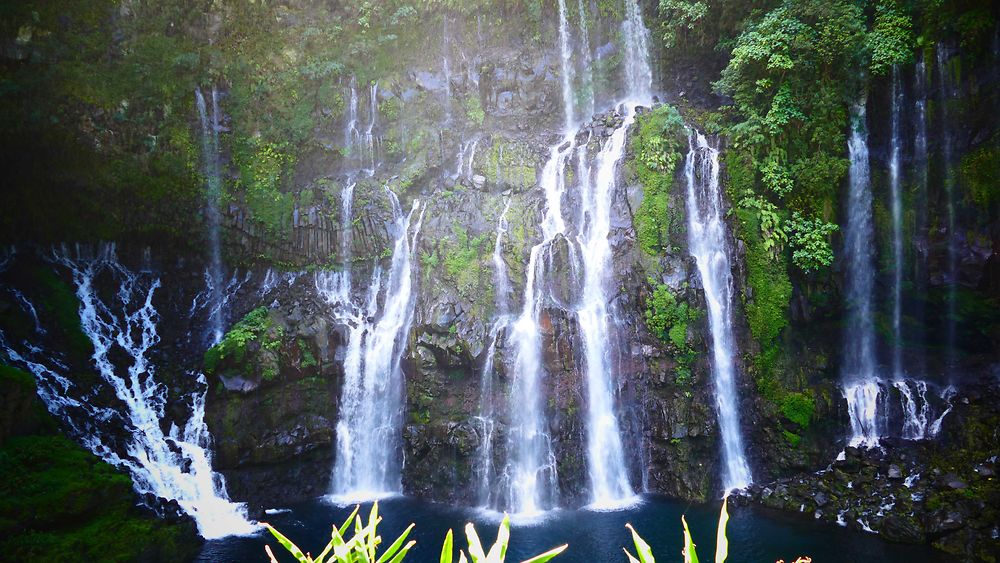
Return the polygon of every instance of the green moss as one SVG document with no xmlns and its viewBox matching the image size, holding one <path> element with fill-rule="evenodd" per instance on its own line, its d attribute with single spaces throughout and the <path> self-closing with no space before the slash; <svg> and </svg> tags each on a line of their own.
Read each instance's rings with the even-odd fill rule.
<svg viewBox="0 0 1000 563">
<path fill-rule="evenodd" d="M 250 312 L 230 329 L 219 343 L 210 348 L 204 355 L 204 365 L 206 373 L 214 374 L 221 368 L 223 363 L 233 366 L 239 366 L 249 360 L 248 352 L 259 350 L 272 353 L 268 357 L 260 358 L 253 365 L 245 366 L 244 373 L 252 373 L 259 370 L 265 380 L 271 380 L 278 375 L 277 353 L 282 345 L 283 329 L 275 324 L 267 307 L 262 306 Z"/>
<path fill-rule="evenodd" d="M 18 368 L 4 364 L 0 364 L 0 389 L 6 389 L 14 387 L 23 391 L 34 391 L 35 387 L 35 380 L 32 375 Z"/>
<path fill-rule="evenodd" d="M 1000 176 L 1000 148 L 994 142 L 976 150 L 964 156 L 960 165 L 962 185 L 966 187 L 970 198 L 976 205 L 986 208 L 1000 201 L 1000 184 L 997 180 Z"/>
<path fill-rule="evenodd" d="M 71 351 L 83 357 L 89 357 L 93 351 L 93 344 L 83 331 L 79 314 L 80 303 L 73 289 L 49 269 L 40 267 L 36 271 L 36 278 L 43 292 L 40 302 L 42 307 L 53 319 L 56 325 L 68 341 Z"/>
<path fill-rule="evenodd" d="M 485 119 L 485 113 L 482 107 L 479 97 L 476 95 L 471 95 L 466 97 L 464 105 L 465 107 L 466 116 L 469 120 L 477 125 L 482 125 Z"/>
<path fill-rule="evenodd" d="M 634 138 L 636 172 L 643 187 L 643 201 L 634 216 L 634 225 L 640 248 L 650 256 L 657 256 L 669 248 L 669 235 L 674 222 L 680 220 L 669 210 L 669 196 L 673 183 L 676 164 L 680 160 L 684 126 L 683 121 L 676 109 L 668 105 L 664 105 L 639 117 L 639 132 Z"/>
<path fill-rule="evenodd" d="M 165 560 L 187 558 L 198 546 L 189 538 L 180 537 L 178 528 L 165 525 L 150 516 L 140 517 L 133 513 L 134 494 L 129 478 L 62 436 L 25 436 L 11 439 L 0 451 L 0 469 L 5 477 L 0 484 L 0 548 L 10 560 L 80 560 L 124 561 L 139 559 L 144 552 L 147 557 L 156 553 Z"/>
<path fill-rule="evenodd" d="M 811 396 L 801 393 L 789 393 L 781 399 L 780 406 L 780 410 L 783 416 L 790 421 L 796 424 L 803 430 L 809 427 L 814 412 L 815 406 L 814 400 Z"/>
<path fill-rule="evenodd" d="M 797 447 L 797 446 L 801 440 L 801 436 L 795 433 L 785 430 L 783 432 L 783 436 L 792 447 Z"/>
<path fill-rule="evenodd" d="M 536 176 L 535 163 L 537 158 L 528 145 L 496 135 L 492 139 L 492 143 L 484 156 L 484 161 L 482 172 L 490 183 L 494 184 L 507 185 L 517 188 L 526 188 L 535 185 Z"/>
<path fill-rule="evenodd" d="M 492 282 L 488 267 L 484 259 L 489 253 L 485 250 L 488 246 L 489 234 L 485 233 L 471 238 L 464 227 L 456 224 L 452 228 L 452 236 L 445 240 L 441 246 L 441 256 L 446 276 L 453 282 L 460 293 L 474 302 L 482 300 L 489 302 L 492 298 Z M 436 256 L 425 262 L 436 262 Z"/>
<path fill-rule="evenodd" d="M 692 375 L 691 366 L 697 358 L 697 352 L 688 344 L 688 323 L 701 317 L 701 312 L 696 309 L 691 309 L 687 303 L 678 301 L 668 287 L 662 284 L 655 284 L 650 280 L 653 289 L 646 303 L 645 320 L 650 332 L 666 343 L 671 344 L 677 365 L 675 371 L 675 378 L 680 385 L 689 383 Z"/>
</svg>

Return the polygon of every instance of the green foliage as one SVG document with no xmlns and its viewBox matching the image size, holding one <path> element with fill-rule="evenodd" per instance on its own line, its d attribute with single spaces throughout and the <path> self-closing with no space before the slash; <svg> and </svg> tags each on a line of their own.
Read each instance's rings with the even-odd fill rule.
<svg viewBox="0 0 1000 563">
<path fill-rule="evenodd" d="M 473 296 L 481 281 L 486 278 L 482 262 L 489 236 L 485 233 L 475 237 L 470 238 L 466 229 L 456 223 L 452 228 L 454 238 L 447 241 L 443 258 L 445 272 L 450 279 L 454 281 L 460 292 L 467 296 Z"/>
<path fill-rule="evenodd" d="M 698 317 L 691 312 L 687 303 L 678 303 L 675 296 L 666 285 L 656 284 L 648 301 L 645 313 L 646 323 L 651 332 L 665 342 L 671 342 L 679 351 L 687 348 L 687 322 Z"/>
<path fill-rule="evenodd" d="M 913 57 L 914 38 L 912 32 L 912 22 L 909 16 L 902 11 L 895 0 L 879 0 L 876 4 L 876 14 L 872 28 L 867 38 L 867 45 L 871 54 L 871 63 L 870 67 L 873 74 L 884 75 L 891 69 L 893 65 L 907 63 L 911 61 Z"/>
<path fill-rule="evenodd" d="M 332 527 L 331 540 L 316 558 L 311 557 L 267 522 L 263 524 L 278 541 L 280 545 L 300 563 L 400 563 L 416 543 L 413 539 L 403 545 L 415 525 L 411 523 L 402 534 L 382 553 L 377 553 L 382 541 L 377 529 L 381 519 L 378 513 L 378 503 L 374 502 L 366 525 L 358 515 L 359 506 L 355 508 L 343 525 Z M 510 536 L 510 518 L 505 516 L 498 531 L 496 543 L 486 552 L 472 523 L 468 523 L 465 529 L 468 542 L 468 559 L 463 551 L 459 553 L 459 562 L 486 563 L 504 563 Z M 453 559 L 453 532 L 449 529 L 443 543 L 440 559 L 441 563 L 451 563 Z M 566 549 L 567 545 L 564 545 L 530 558 L 521 563 L 545 563 Z M 278 563 L 269 545 L 264 548 L 272 563 Z"/>
<path fill-rule="evenodd" d="M 683 119 L 673 106 L 663 105 L 639 118 L 639 131 L 633 141 L 636 155 L 636 171 L 643 186 L 643 201 L 633 218 L 639 246 L 647 255 L 656 256 L 669 247 L 670 230 L 675 219 L 669 210 L 669 196 L 673 183 L 675 167 L 681 158 L 681 149 L 685 143 Z"/>
<path fill-rule="evenodd" d="M 729 518 L 727 507 L 728 498 L 724 497 L 718 522 L 715 561 L 717 563 L 724 563 L 728 556 L 728 549 L 727 526 Z M 650 547 L 630 524 L 625 524 L 631 533 L 638 557 L 634 556 L 625 548 L 625 552 L 631 563 L 655 563 L 655 558 Z M 684 542 L 682 553 L 685 563 L 698 563 L 698 557 L 693 539 L 685 517 L 683 514 L 681 518 Z"/>
<path fill-rule="evenodd" d="M 283 329 L 274 323 L 267 307 L 263 306 L 251 311 L 232 327 L 225 335 L 221 341 L 207 350 L 204 356 L 205 373 L 215 374 L 223 361 L 242 365 L 248 358 L 248 352 L 261 350 L 267 353 L 266 361 L 258 361 L 254 368 L 260 369 L 264 380 L 270 380 L 277 376 L 278 370 L 276 355 L 281 345 Z"/>
<path fill-rule="evenodd" d="M 381 554 L 377 553 L 378 546 L 382 543 L 382 538 L 377 533 L 377 527 L 381 520 L 378 511 L 378 503 L 374 502 L 366 525 L 362 523 L 362 518 L 357 516 L 359 508 L 357 506 L 341 527 L 333 526 L 330 541 L 315 559 L 305 553 L 290 540 L 269 524 L 263 523 L 268 530 L 289 553 L 300 563 L 323 563 L 324 561 L 342 563 L 399 563 L 416 543 L 412 540 L 403 545 L 407 537 L 414 527 L 413 523 Z M 278 562 L 268 545 L 264 548 L 272 563 Z M 353 533 L 348 535 L 353 523 Z"/>
<path fill-rule="evenodd" d="M 40 303 L 43 310 L 51 315 L 60 332 L 67 338 L 69 347 L 72 352 L 82 357 L 89 357 L 93 351 L 93 345 L 89 338 L 83 331 L 79 312 L 81 305 L 73 289 L 50 269 L 40 267 L 35 271 L 37 283 L 44 290 Z"/>
<path fill-rule="evenodd" d="M 818 218 L 806 219 L 797 210 L 793 214 L 788 226 L 791 233 L 792 259 L 794 264 L 806 272 L 814 271 L 829 266 L 833 263 L 833 252 L 830 242 L 830 237 L 839 228 L 836 224 L 825 222 Z"/>
<path fill-rule="evenodd" d="M 793 432 L 787 430 L 783 430 L 782 433 L 783 436 L 789 444 L 793 447 L 797 447 L 797 446 L 801 440 L 801 436 Z"/>
<path fill-rule="evenodd" d="M 975 150 L 962 158 L 960 169 L 962 185 L 967 189 L 971 200 L 977 205 L 988 209 L 991 205 L 1000 202 L 1000 159 L 1000 150 L 995 141 Z"/>
<path fill-rule="evenodd" d="M 700 319 L 701 312 L 696 309 L 691 309 L 687 302 L 678 302 L 675 296 L 668 287 L 662 284 L 656 284 L 651 278 L 649 282 L 652 287 L 652 291 L 646 303 L 645 318 L 648 329 L 662 341 L 672 345 L 675 358 L 677 362 L 676 373 L 676 380 L 682 384 L 687 384 L 691 377 L 691 366 L 697 357 L 697 352 L 688 344 L 688 322 Z"/>
<path fill-rule="evenodd" d="M 292 196 L 281 191 L 283 178 L 293 163 L 294 158 L 288 153 L 286 144 L 267 143 L 258 137 L 251 137 L 238 144 L 233 154 L 234 164 L 240 169 L 241 175 L 235 187 L 238 192 L 229 194 L 231 198 L 238 197 L 241 192 L 254 218 L 266 227 L 269 233 L 273 235 L 287 234 L 290 230 L 294 201 Z"/>
<path fill-rule="evenodd" d="M 485 119 L 485 113 L 480 101 L 478 95 L 470 95 L 465 98 L 465 103 L 464 103 L 466 115 L 469 120 L 477 125 L 482 125 Z"/>
<path fill-rule="evenodd" d="M 697 30 L 699 22 L 707 15 L 709 8 L 707 2 L 700 0 L 692 2 L 685 0 L 659 0 L 658 11 L 661 21 L 661 29 L 663 45 L 667 48 L 671 48 L 677 45 L 678 35 L 690 33 Z"/>
<path fill-rule="evenodd" d="M 0 450 L 0 470 L 4 476 L 0 489 L 0 547 L 6 559 L 70 561 L 79 559 L 113 561 L 137 560 L 144 556 L 162 560 L 186 560 L 198 546 L 191 543 L 192 538 L 181 538 L 177 530 L 149 516 L 139 518 L 134 509 L 134 494 L 128 477 L 62 436 L 24 436 L 10 439 Z"/>
<path fill-rule="evenodd" d="M 780 410 L 783 416 L 790 421 L 798 425 L 801 429 L 805 429 L 809 427 L 814 412 L 815 404 L 812 396 L 801 393 L 789 393 L 781 399 Z"/>
</svg>

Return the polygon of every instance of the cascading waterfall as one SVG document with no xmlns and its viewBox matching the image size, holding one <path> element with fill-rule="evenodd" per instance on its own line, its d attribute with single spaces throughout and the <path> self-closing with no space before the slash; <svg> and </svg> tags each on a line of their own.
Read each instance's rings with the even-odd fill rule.
<svg viewBox="0 0 1000 563">
<path fill-rule="evenodd" d="M 575 146 L 573 135 L 574 116 L 570 75 L 571 54 L 565 0 L 559 0 L 559 39 L 564 111 L 564 139 L 550 149 L 550 156 L 543 168 L 540 182 L 545 195 L 546 208 L 542 223 L 543 240 L 531 249 L 528 266 L 523 308 L 511 328 L 508 338 L 515 351 L 513 378 L 510 395 L 510 412 L 519 414 L 512 419 L 508 435 L 509 456 L 503 478 L 506 499 L 516 513 L 533 514 L 555 506 L 558 494 L 555 456 L 547 430 L 540 385 L 543 376 L 539 316 L 547 294 L 544 255 L 548 254 L 552 243 L 566 231 L 561 202 L 565 186 L 564 166 Z"/>
<path fill-rule="evenodd" d="M 878 443 L 881 432 L 877 416 L 880 387 L 876 374 L 875 341 L 873 320 L 874 264 L 872 253 L 874 242 L 867 128 L 864 102 L 853 106 L 851 119 L 852 125 L 848 146 L 850 162 L 844 256 L 847 270 L 846 297 L 847 322 L 844 334 L 843 372 L 844 394 L 847 400 L 851 426 L 850 445 L 855 446 L 875 447 Z"/>
<path fill-rule="evenodd" d="M 937 63 L 939 82 L 939 95 L 941 126 L 940 131 L 946 205 L 947 251 L 947 293 L 946 338 L 948 366 L 949 371 L 954 369 L 956 360 L 957 332 L 956 320 L 957 314 L 958 256 L 958 246 L 956 214 L 956 182 L 953 159 L 953 145 L 951 123 L 949 117 L 948 104 L 955 94 L 952 83 L 948 74 L 947 66 L 951 57 L 950 51 L 944 43 L 939 42 L 936 47 Z"/>
<path fill-rule="evenodd" d="M 582 47 L 581 52 L 580 72 L 581 78 L 579 87 L 583 94 L 582 110 L 585 117 L 593 116 L 595 111 L 594 84 L 592 67 L 593 61 L 590 49 L 590 42 L 588 24 L 588 14 L 584 0 L 578 0 L 578 24 L 579 42 Z"/>
<path fill-rule="evenodd" d="M 222 299 L 223 278 L 221 252 L 221 216 L 219 210 L 219 203 L 221 195 L 220 148 L 218 135 L 219 131 L 219 113 L 217 89 L 213 86 L 211 90 L 211 98 L 212 110 L 209 116 L 206 101 L 199 88 L 195 90 L 196 104 L 201 125 L 202 143 L 203 172 L 206 182 L 206 209 L 209 231 L 209 271 L 211 278 L 210 286 L 213 290 L 212 295 L 212 307 L 210 317 L 210 326 L 212 333 L 212 344 L 218 343 L 222 338 L 224 332 Z"/>
<path fill-rule="evenodd" d="M 925 62 L 922 53 L 915 66 L 914 79 L 913 159 L 914 163 L 914 197 L 916 201 L 915 242 L 914 246 L 915 254 L 914 267 L 912 275 L 916 291 L 922 293 L 926 292 L 926 280 L 928 268 L 928 154 L 927 129 L 927 79 Z M 915 362 L 917 372 L 921 374 L 925 371 L 923 350 L 909 354 L 911 367 Z M 924 341 L 923 328 L 916 328 L 912 338 L 917 341 Z M 922 304 L 912 313 L 923 322 L 925 314 Z M 918 327 L 925 323 L 919 321 Z"/>
<path fill-rule="evenodd" d="M 104 245 L 94 257 L 84 257 L 78 250 L 75 257 L 65 249 L 54 252 L 53 262 L 67 268 L 72 276 L 80 306 L 81 327 L 94 346 L 93 362 L 102 378 L 114 391 L 126 410 L 118 413 L 95 409 L 67 397 L 57 398 L 59 387 L 64 395 L 71 384 L 53 370 L 35 362 L 24 362 L 42 383 L 39 388 L 48 388 L 56 393 L 39 393 L 52 412 L 65 413 L 67 408 L 84 408 L 89 419 L 106 421 L 120 416 L 131 440 L 123 457 L 105 445 L 106 438 L 95 433 L 83 437 L 84 445 L 110 463 L 126 468 L 130 473 L 137 491 L 177 501 L 183 510 L 194 518 L 203 537 L 212 538 L 253 533 L 259 528 L 247 519 L 245 507 L 228 500 L 223 477 L 211 470 L 210 437 L 204 419 L 205 383 L 204 375 L 197 374 L 198 390 L 191 397 L 191 416 L 182 429 L 171 423 L 168 433 L 163 432 L 168 389 L 156 380 L 156 371 L 148 355 L 159 340 L 157 329 L 159 315 L 153 303 L 154 294 L 162 286 L 159 277 L 148 271 L 133 272 L 118 262 L 113 245 Z M 106 276 L 119 285 L 106 303 L 94 285 L 98 276 Z M 124 369 L 115 363 L 117 357 L 130 364 Z"/>
<path fill-rule="evenodd" d="M 507 214 L 513 201 L 509 198 L 498 220 L 497 232 L 492 257 L 492 263 L 495 293 L 496 318 L 489 334 L 490 341 L 481 374 L 479 412 L 477 419 L 480 427 L 480 445 L 474 465 L 477 488 L 477 497 L 481 506 L 488 507 L 495 501 L 493 492 L 495 476 L 493 456 L 493 443 L 496 426 L 493 393 L 497 348 L 500 336 L 510 321 L 509 309 L 510 283 L 506 263 L 503 257 L 503 236 L 508 232 Z"/>
<path fill-rule="evenodd" d="M 607 308 L 608 298 L 606 288 L 612 268 L 612 253 L 609 240 L 611 225 L 611 204 L 617 184 L 618 166 L 624 155 L 627 130 L 634 121 L 635 109 L 633 105 L 625 105 L 625 119 L 605 143 L 598 157 L 595 180 L 583 182 L 582 231 L 578 239 L 582 251 L 584 270 L 583 292 L 577 313 L 586 358 L 587 406 L 587 451 L 592 506 L 599 508 L 616 506 L 633 495 L 628 475 L 618 421 L 614 409 L 614 395 L 611 385 L 614 372 L 608 345 L 611 339 L 610 325 L 615 324 L 615 318 Z"/>
<path fill-rule="evenodd" d="M 571 272 L 583 271 L 583 292 L 579 303 L 573 305 L 581 328 L 587 385 L 587 455 L 591 505 L 597 508 L 619 506 L 633 497 L 614 404 L 613 363 L 609 347 L 611 328 L 615 325 L 614 312 L 608 309 L 606 288 L 611 270 L 610 213 L 620 163 L 623 158 L 627 129 L 634 121 L 636 105 L 650 102 L 652 73 L 649 64 L 649 32 L 643 24 L 636 0 L 628 0 L 622 31 L 627 91 L 623 107 L 624 119 L 601 149 L 593 182 L 584 146 L 577 146 L 573 83 L 572 46 L 565 0 L 559 0 L 559 40 L 564 116 L 563 140 L 553 146 L 540 178 L 546 205 L 542 225 L 542 241 L 530 250 L 523 309 L 510 328 L 509 341 L 515 352 L 510 400 L 511 412 L 519 413 L 508 435 L 510 458 L 504 470 L 505 493 L 515 512 L 531 514 L 555 505 L 558 496 L 556 464 L 541 402 L 542 361 L 539 316 L 550 296 L 549 275 L 553 264 L 553 244 L 561 240 L 567 243 Z M 567 237 L 567 224 L 562 212 L 562 199 L 566 191 L 565 169 L 574 153 L 577 157 L 578 189 L 583 195 L 578 233 L 572 240 Z M 584 86 L 586 111 L 592 111 L 593 93 Z M 579 29 L 584 36 L 587 24 L 581 20 Z M 585 11 L 580 8 L 579 16 L 584 19 Z"/>
<path fill-rule="evenodd" d="M 696 260 L 707 304 L 712 341 L 712 371 L 715 389 L 716 404 L 723 447 L 723 485 L 726 492 L 746 487 L 753 481 L 745 455 L 739 417 L 739 403 L 736 382 L 736 343 L 733 330 L 733 286 L 730 243 L 724 219 L 725 215 L 719 178 L 719 154 L 699 132 L 691 131 L 689 135 L 689 150 L 684 164 L 687 187 L 688 240 L 691 254 Z"/>
<path fill-rule="evenodd" d="M 900 114 L 903 101 L 903 94 L 897 66 L 893 66 L 891 78 L 890 123 L 890 150 L 889 173 L 892 225 L 893 273 L 891 294 L 893 346 L 892 347 L 892 368 L 893 378 L 898 381 L 904 377 L 902 350 L 902 293 L 904 265 L 904 253 L 902 203 L 900 168 L 902 137 L 900 129 Z"/>
<path fill-rule="evenodd" d="M 354 318 L 344 362 L 344 380 L 340 406 L 340 414 L 336 429 L 336 448 L 332 491 L 335 498 L 347 500 L 368 499 L 401 492 L 399 442 L 403 404 L 403 379 L 400 363 L 413 313 L 412 292 L 412 254 L 415 249 L 423 216 L 421 210 L 411 235 L 410 230 L 413 215 L 422 209 L 416 200 L 408 214 L 404 214 L 394 193 L 386 189 L 392 203 L 395 220 L 393 227 L 394 245 L 391 264 L 384 289 L 384 302 L 380 318 L 373 325 L 367 320 L 375 317 L 383 272 L 376 267 L 372 280 L 364 312 Z M 341 299 L 341 295 L 330 295 L 321 284 L 321 276 L 317 273 L 317 289 L 330 300 Z"/>
</svg>

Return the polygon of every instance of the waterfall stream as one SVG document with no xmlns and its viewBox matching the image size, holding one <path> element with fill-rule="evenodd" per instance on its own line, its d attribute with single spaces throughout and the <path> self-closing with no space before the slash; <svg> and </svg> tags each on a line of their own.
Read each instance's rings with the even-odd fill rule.
<svg viewBox="0 0 1000 563">
<path fill-rule="evenodd" d="M 719 175 L 720 168 L 718 150 L 710 146 L 703 134 L 691 131 L 689 135 L 689 150 L 684 164 L 687 187 L 688 241 L 691 254 L 696 260 L 709 312 L 709 324 L 712 337 L 712 371 L 715 389 L 716 404 L 723 449 L 724 472 L 721 478 L 726 492 L 746 487 L 753 481 L 745 455 L 739 417 L 740 410 L 736 384 L 736 344 L 733 328 L 733 283 L 731 257 L 732 250 L 727 231 Z"/>
<path fill-rule="evenodd" d="M 209 286 L 212 290 L 210 324 L 212 335 L 211 344 L 218 343 L 222 338 L 224 330 L 223 311 L 223 271 L 221 255 L 221 220 L 219 205 L 221 195 L 220 148 L 218 135 L 220 127 L 217 89 L 213 86 L 211 90 L 211 114 L 209 114 L 206 101 L 200 89 L 195 90 L 196 104 L 201 125 L 203 172 L 206 182 L 206 212 L 208 220 L 209 256 L 209 265 L 208 274 L 211 278 Z"/>
<path fill-rule="evenodd" d="M 847 269 L 846 300 L 847 321 L 844 336 L 843 373 L 844 393 L 847 400 L 851 426 L 850 445 L 872 447 L 878 444 L 881 433 L 881 426 L 877 417 L 880 388 L 876 372 L 875 339 L 873 319 L 874 273 L 873 247 L 874 241 L 867 127 L 865 105 L 861 103 L 853 107 L 851 119 L 852 125 L 848 146 L 850 162 L 849 175 L 849 190 L 846 208 L 847 220 L 844 231 L 845 237 L 844 255 Z"/>
<path fill-rule="evenodd" d="M 903 218 L 901 185 L 901 164 L 902 138 L 900 122 L 900 115 L 903 104 L 903 95 L 898 66 L 893 66 L 891 77 L 890 110 L 890 145 L 889 178 L 891 203 L 893 264 L 893 272 L 891 290 L 891 321 L 893 341 L 892 350 L 892 372 L 894 381 L 904 378 L 904 371 L 902 349 L 903 345 L 902 322 L 902 296 L 904 265 Z"/>
<path fill-rule="evenodd" d="M 523 307 L 509 330 L 508 341 L 514 351 L 510 411 L 519 413 L 508 432 L 509 457 L 503 472 L 504 494 L 516 513 L 531 514 L 556 506 L 558 499 L 556 463 L 541 397 L 541 384 L 546 371 L 542 363 L 542 346 L 539 320 L 544 308 L 557 300 L 549 289 L 556 280 L 552 267 L 556 253 L 565 247 L 572 277 L 582 276 L 582 290 L 578 303 L 557 303 L 575 313 L 580 327 L 587 397 L 586 416 L 587 463 L 591 506 L 601 508 L 614 507 L 630 501 L 633 496 L 615 406 L 616 376 L 611 344 L 616 323 L 613 308 L 609 310 L 607 286 L 612 277 L 610 234 L 611 205 L 616 190 L 620 164 L 624 157 L 627 132 L 634 120 L 636 105 L 650 103 L 652 75 L 649 64 L 649 32 L 643 24 L 636 0 L 629 0 L 622 28 L 626 96 L 619 110 L 623 118 L 609 138 L 604 141 L 594 167 L 588 163 L 586 143 L 578 144 L 574 86 L 573 45 L 565 0 L 559 0 L 559 44 L 564 116 L 562 139 L 553 146 L 539 178 L 546 205 L 541 225 L 542 241 L 530 250 Z M 578 225 L 568 225 L 562 211 L 567 189 L 566 168 L 576 160 L 574 193 L 581 194 Z M 588 76 L 582 76 L 583 110 L 590 113 L 595 95 L 587 86 Z M 590 53 L 585 21 L 579 23 L 582 48 Z"/>
<path fill-rule="evenodd" d="M 496 475 L 493 458 L 494 452 L 493 444 L 496 427 L 494 397 L 493 395 L 498 344 L 502 333 L 510 322 L 509 300 L 511 289 L 506 263 L 503 257 L 503 238 L 509 228 L 507 216 L 512 202 L 509 198 L 498 220 L 497 233 L 491 260 L 492 264 L 495 292 L 496 319 L 489 333 L 489 342 L 481 374 L 480 389 L 479 414 L 477 418 L 480 434 L 480 444 L 474 465 L 474 471 L 476 476 L 477 496 L 480 506 L 489 507 L 495 503 L 494 484 Z"/>
<path fill-rule="evenodd" d="M 150 354 L 160 341 L 158 330 L 160 315 L 152 301 L 162 285 L 159 275 L 146 269 L 135 271 L 119 263 L 113 244 L 104 244 L 94 252 L 60 248 L 53 251 L 49 261 L 70 273 L 80 302 L 80 327 L 94 347 L 93 367 L 118 400 L 115 408 L 96 406 L 90 402 L 99 390 L 90 390 L 77 398 L 71 393 L 76 387 L 59 355 L 27 341 L 19 351 L 0 334 L 0 348 L 11 361 L 28 369 L 37 378 L 39 395 L 51 413 L 59 417 L 84 446 L 109 463 L 128 470 L 137 492 L 176 501 L 183 511 L 193 517 L 202 536 L 208 539 L 253 533 L 259 528 L 247 519 L 245 506 L 229 501 L 223 477 L 212 470 L 209 433 L 204 418 L 206 383 L 203 375 L 189 373 L 197 389 L 186 397 L 191 414 L 182 427 L 167 422 L 168 389 L 159 379 Z M 116 436 L 128 436 L 122 450 L 116 449 Z M 114 291 L 100 291 L 99 283 L 117 286 Z"/>
<path fill-rule="evenodd" d="M 400 363 L 413 314 L 412 258 L 422 222 L 422 208 L 417 200 L 405 215 L 394 192 L 385 190 L 392 203 L 395 220 L 392 230 L 394 240 L 391 264 L 383 288 L 381 268 L 375 267 L 364 309 L 346 319 L 350 327 L 347 348 L 344 359 L 344 380 L 336 430 L 335 460 L 331 491 L 337 500 L 352 501 L 401 493 L 400 437 L 402 421 L 404 383 Z M 319 272 L 315 275 L 317 291 L 332 303 L 337 303 L 347 311 L 351 309 L 335 277 L 337 273 Z M 377 314 L 380 292 L 384 297 L 381 315 L 372 323 Z M 419 214 L 410 234 L 415 212 Z"/>
</svg>

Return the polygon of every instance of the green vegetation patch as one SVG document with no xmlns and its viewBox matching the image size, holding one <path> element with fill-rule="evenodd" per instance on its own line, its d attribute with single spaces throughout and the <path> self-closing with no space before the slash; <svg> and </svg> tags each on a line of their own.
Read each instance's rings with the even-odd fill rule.
<svg viewBox="0 0 1000 563">
<path fill-rule="evenodd" d="M 181 536 L 179 528 L 165 525 L 148 515 L 140 516 L 134 512 L 134 494 L 128 477 L 62 436 L 25 436 L 10 439 L 0 450 L 0 469 L 5 477 L 0 484 L 0 549 L 11 560 L 53 560 L 57 561 L 86 560 L 118 561 L 135 560 L 155 555 L 163 560 L 181 560 L 191 556 L 197 545 L 193 538 Z"/>
<path fill-rule="evenodd" d="M 267 307 L 262 306 L 250 312 L 227 332 L 221 341 L 206 351 L 204 358 L 205 371 L 209 374 L 213 374 L 221 370 L 224 365 L 241 368 L 244 375 L 259 373 L 264 380 L 274 379 L 278 373 L 278 353 L 281 347 L 284 334 L 283 328 L 275 323 Z M 250 363 L 251 355 L 256 360 Z"/>
<path fill-rule="evenodd" d="M 636 171 L 643 188 L 643 200 L 634 217 L 634 225 L 640 248 L 649 256 L 657 256 L 669 248 L 669 234 L 674 222 L 681 220 L 669 211 L 669 197 L 673 183 L 676 166 L 682 156 L 681 150 L 684 145 L 684 123 L 678 111 L 670 105 L 663 105 L 650 112 L 639 117 L 638 133 L 634 138 Z"/>
</svg>

